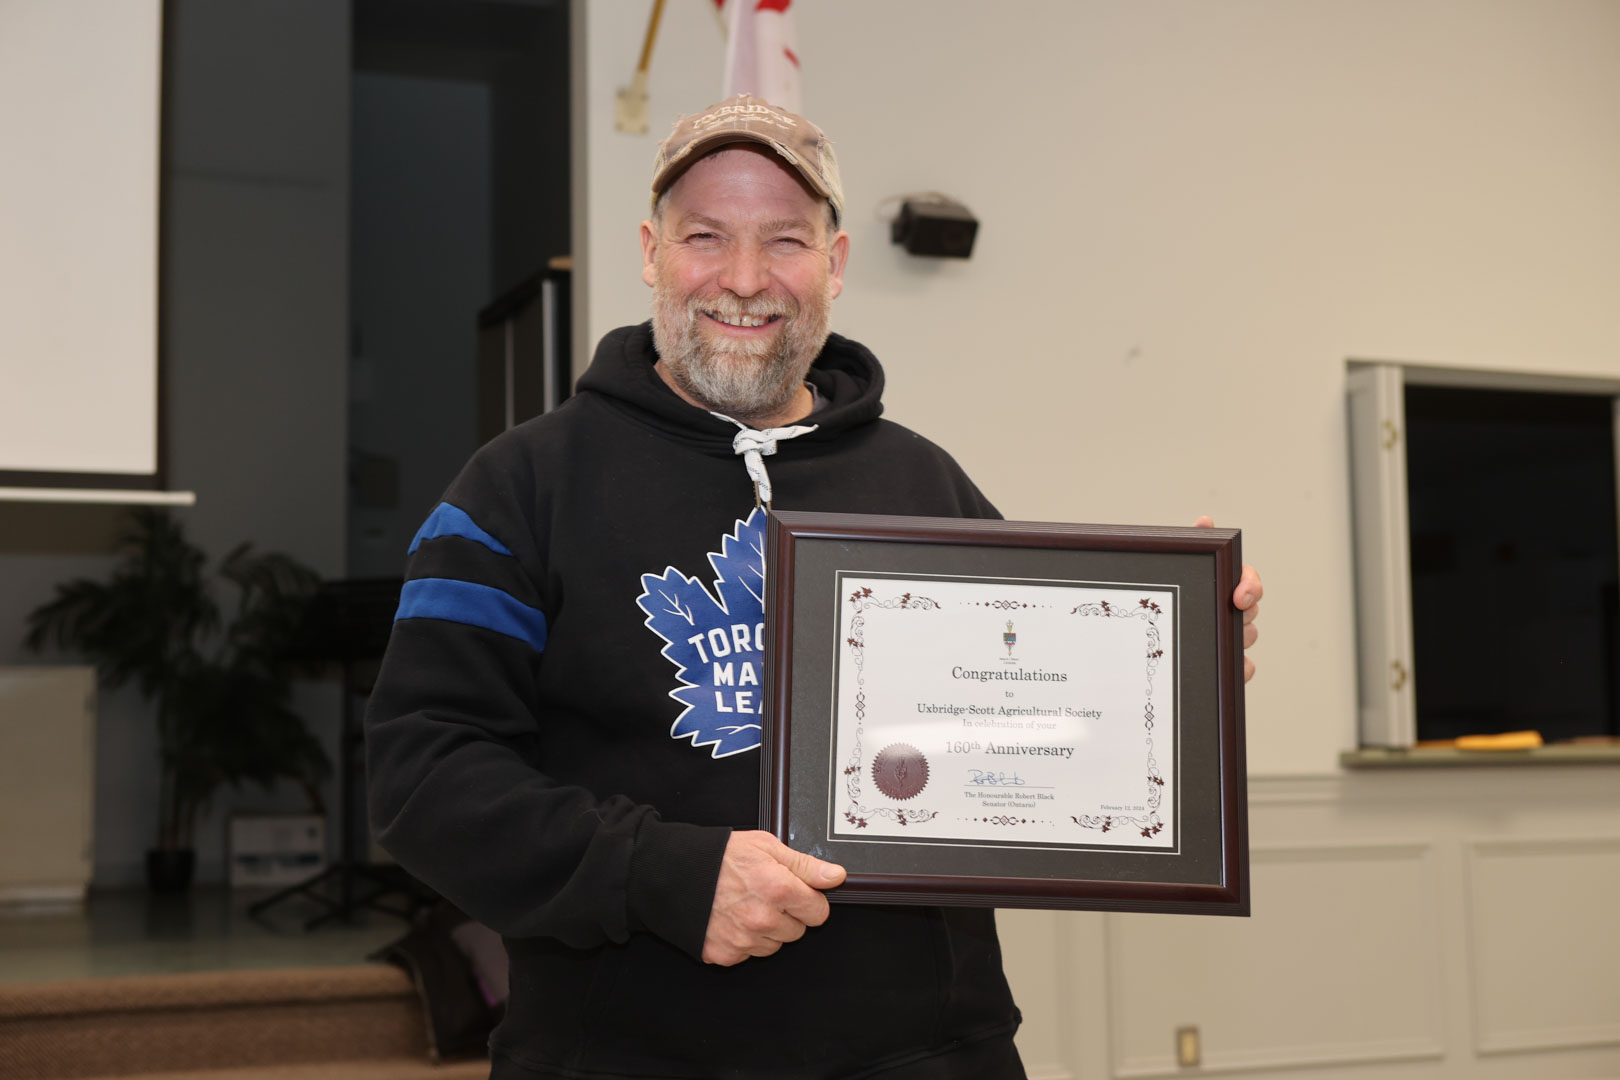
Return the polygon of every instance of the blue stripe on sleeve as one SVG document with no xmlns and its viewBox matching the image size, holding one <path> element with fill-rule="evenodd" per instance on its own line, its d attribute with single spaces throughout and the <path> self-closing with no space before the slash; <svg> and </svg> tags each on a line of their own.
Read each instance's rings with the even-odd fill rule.
<svg viewBox="0 0 1620 1080">
<path fill-rule="evenodd" d="M 415 618 L 440 619 L 489 629 L 525 642 L 538 652 L 544 651 L 547 629 L 544 613 L 520 602 L 502 590 L 481 584 L 446 578 L 423 578 L 407 581 L 402 590 L 396 621 Z"/>
<path fill-rule="evenodd" d="M 510 556 L 512 552 L 492 535 L 477 525 L 465 511 L 446 502 L 442 502 L 433 511 L 418 531 L 408 549 L 408 554 L 414 554 L 424 541 L 447 536 L 455 536 L 476 541 L 498 554 Z"/>
</svg>

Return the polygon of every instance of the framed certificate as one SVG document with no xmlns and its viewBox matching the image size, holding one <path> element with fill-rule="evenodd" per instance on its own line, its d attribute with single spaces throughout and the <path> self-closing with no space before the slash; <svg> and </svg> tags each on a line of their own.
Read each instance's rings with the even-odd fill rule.
<svg viewBox="0 0 1620 1080">
<path fill-rule="evenodd" d="M 761 825 L 792 847 L 845 866 L 848 881 L 829 895 L 833 900 L 1248 915 L 1249 911 L 1241 615 L 1230 601 L 1241 571 L 1240 533 L 1232 529 L 1140 528 L 774 511 L 767 530 L 766 663 Z"/>
</svg>

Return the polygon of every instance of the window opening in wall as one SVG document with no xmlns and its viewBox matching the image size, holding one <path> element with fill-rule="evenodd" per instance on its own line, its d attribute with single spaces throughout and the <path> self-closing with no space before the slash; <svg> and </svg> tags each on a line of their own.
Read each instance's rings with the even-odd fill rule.
<svg viewBox="0 0 1620 1080">
<path fill-rule="evenodd" d="M 1345 374 L 1355 571 L 1358 720 L 1362 751 L 1401 750 L 1478 735 L 1535 730 L 1544 742 L 1566 745 L 1536 760 L 1611 760 L 1620 756 L 1620 519 L 1617 509 L 1617 417 L 1620 413 L 1620 380 L 1351 361 Z M 1423 763 L 1416 758 L 1370 754 L 1349 764 Z M 1495 743 L 1495 749 L 1524 744 L 1516 739 Z"/>
<path fill-rule="evenodd" d="M 1549 742 L 1587 736 L 1620 736 L 1620 706 L 1617 702 L 1617 582 L 1620 572 L 1617 520 L 1614 400 L 1611 396 L 1406 385 L 1405 406 L 1416 737 L 1421 741 L 1535 728 Z"/>
</svg>

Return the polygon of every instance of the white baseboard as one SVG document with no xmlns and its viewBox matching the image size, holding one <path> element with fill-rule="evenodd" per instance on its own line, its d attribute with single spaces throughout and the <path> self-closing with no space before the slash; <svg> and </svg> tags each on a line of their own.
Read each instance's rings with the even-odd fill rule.
<svg viewBox="0 0 1620 1080">
<path fill-rule="evenodd" d="M 86 887 L 81 885 L 39 886 L 25 886 L 8 885 L 0 887 L 0 904 L 15 908 L 58 907 L 82 904 L 86 896 Z"/>
</svg>

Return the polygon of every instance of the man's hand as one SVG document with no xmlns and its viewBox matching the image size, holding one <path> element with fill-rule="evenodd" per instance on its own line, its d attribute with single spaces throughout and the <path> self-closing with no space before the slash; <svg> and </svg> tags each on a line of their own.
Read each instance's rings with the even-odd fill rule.
<svg viewBox="0 0 1620 1080">
<path fill-rule="evenodd" d="M 793 850 L 765 831 L 733 831 L 725 851 L 702 953 L 703 962 L 731 966 L 753 956 L 771 956 L 785 943 L 801 938 L 808 927 L 819 925 L 829 916 L 829 903 L 821 891 L 844 882 L 844 868 Z"/>
<path fill-rule="evenodd" d="M 1254 625 L 1263 593 L 1263 588 L 1259 575 L 1252 566 L 1244 565 L 1241 577 L 1233 595 L 1233 603 L 1243 614 L 1243 647 L 1246 651 L 1258 638 L 1258 628 Z M 1255 663 L 1245 655 L 1244 662 L 1245 683 L 1255 674 Z M 1200 516 L 1195 522 L 1195 527 L 1209 528 L 1215 525 L 1209 516 Z"/>
</svg>

